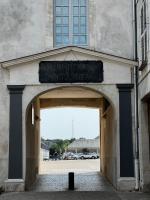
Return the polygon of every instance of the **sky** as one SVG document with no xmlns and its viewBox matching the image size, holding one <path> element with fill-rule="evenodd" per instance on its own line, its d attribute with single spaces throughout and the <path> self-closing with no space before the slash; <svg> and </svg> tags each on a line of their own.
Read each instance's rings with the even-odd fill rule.
<svg viewBox="0 0 150 200">
<path fill-rule="evenodd" d="M 41 110 L 41 128 L 40 126 L 41 132 L 41 136 L 45 139 L 71 139 L 72 137 L 77 139 L 83 137 L 88 139 L 92 139 L 98 136 L 99 134 L 99 110 L 97 109 L 83 108 L 72 108 L 67 107 L 65 108 L 54 108 Z"/>
</svg>

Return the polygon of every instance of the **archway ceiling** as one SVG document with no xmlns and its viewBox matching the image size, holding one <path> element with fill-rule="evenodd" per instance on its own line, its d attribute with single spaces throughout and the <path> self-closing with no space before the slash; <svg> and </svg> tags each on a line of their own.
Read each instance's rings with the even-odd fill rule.
<svg viewBox="0 0 150 200">
<path fill-rule="evenodd" d="M 101 94 L 91 90 L 85 88 L 79 87 L 64 87 L 49 91 L 39 96 L 40 102 L 40 108 L 44 109 L 45 108 L 56 107 L 60 106 L 64 107 L 67 106 L 86 107 L 100 108 L 102 103 L 102 99 L 103 97 Z"/>
<path fill-rule="evenodd" d="M 55 90 L 53 90 L 44 94 L 39 97 L 41 99 L 47 99 L 54 98 L 56 99 L 59 98 L 57 99 L 64 98 L 62 99 L 67 98 L 79 98 L 77 99 L 86 98 L 100 98 L 104 97 L 102 95 L 91 90 L 87 90 L 79 87 L 68 87 L 64 88 L 60 88 Z"/>
<path fill-rule="evenodd" d="M 100 98 L 76 98 L 70 99 L 72 98 L 66 99 L 68 98 L 62 99 L 62 98 L 60 99 L 50 98 L 48 99 L 40 99 L 40 108 L 43 109 L 55 107 L 82 107 L 97 108 L 101 108 L 102 104 L 102 99 Z"/>
</svg>

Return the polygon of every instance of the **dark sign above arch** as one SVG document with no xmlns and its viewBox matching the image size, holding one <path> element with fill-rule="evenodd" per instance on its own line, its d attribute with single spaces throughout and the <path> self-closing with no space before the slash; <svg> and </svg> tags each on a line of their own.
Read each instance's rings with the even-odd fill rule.
<svg viewBox="0 0 150 200">
<path fill-rule="evenodd" d="M 40 83 L 99 83 L 103 81 L 103 63 L 100 61 L 41 61 L 39 65 L 39 79 Z"/>
</svg>

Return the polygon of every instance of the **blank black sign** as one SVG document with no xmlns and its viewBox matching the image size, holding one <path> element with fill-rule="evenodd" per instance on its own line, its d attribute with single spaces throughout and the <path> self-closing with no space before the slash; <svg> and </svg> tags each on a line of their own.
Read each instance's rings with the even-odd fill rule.
<svg viewBox="0 0 150 200">
<path fill-rule="evenodd" d="M 103 63 L 100 61 L 41 61 L 39 65 L 39 79 L 40 83 L 90 83 L 90 82 L 94 83 L 98 83 L 103 81 Z"/>
</svg>

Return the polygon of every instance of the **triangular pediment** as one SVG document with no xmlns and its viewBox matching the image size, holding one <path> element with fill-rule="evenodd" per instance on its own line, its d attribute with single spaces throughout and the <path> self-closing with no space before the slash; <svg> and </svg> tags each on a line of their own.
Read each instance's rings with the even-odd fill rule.
<svg viewBox="0 0 150 200">
<path fill-rule="evenodd" d="M 40 61 L 49 59 L 53 59 L 53 57 L 59 57 L 59 59 L 67 60 L 81 60 L 83 56 L 85 60 L 90 58 L 96 60 L 107 60 L 122 63 L 126 64 L 130 66 L 137 66 L 138 64 L 136 61 L 127 59 L 125 58 L 119 57 L 96 51 L 91 49 L 79 47 L 71 46 L 67 46 L 69 47 L 64 47 L 51 50 L 44 52 L 39 53 L 37 54 L 31 55 L 24 57 L 19 58 L 12 60 L 6 61 L 1 63 L 1 65 L 3 68 L 7 68 L 9 67 L 18 65 L 30 62 L 35 62 L 35 61 L 39 62 Z M 80 59 L 79 58 L 80 56 Z"/>
</svg>

